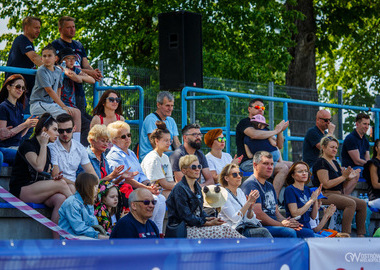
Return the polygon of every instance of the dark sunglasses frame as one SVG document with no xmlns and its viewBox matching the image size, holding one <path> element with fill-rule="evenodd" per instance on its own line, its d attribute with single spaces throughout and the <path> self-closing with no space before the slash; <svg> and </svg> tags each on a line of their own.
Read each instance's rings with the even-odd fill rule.
<svg viewBox="0 0 380 270">
<path fill-rule="evenodd" d="M 202 165 L 200 164 L 198 165 L 192 165 L 188 167 L 193 170 L 199 169 L 200 171 L 202 169 Z"/>
<path fill-rule="evenodd" d="M 73 130 L 73 128 L 68 128 L 66 129 L 58 129 L 58 133 L 60 134 L 64 134 L 65 131 L 67 134 L 68 134 L 72 132 Z"/>
<path fill-rule="evenodd" d="M 331 122 L 331 117 L 330 119 L 324 118 L 318 118 L 324 121 L 325 123 L 330 122 Z"/>
<path fill-rule="evenodd" d="M 22 91 L 26 91 L 26 87 L 24 86 L 22 86 L 19 84 L 15 85 L 11 85 L 14 86 L 17 90 L 22 89 Z"/>
<path fill-rule="evenodd" d="M 151 203 L 154 205 L 156 205 L 157 201 L 158 200 L 138 200 L 133 202 L 141 202 L 145 205 L 147 206 Z"/>
<path fill-rule="evenodd" d="M 121 98 L 107 97 L 108 100 L 113 103 L 114 102 L 120 103 L 121 102 Z"/>
<path fill-rule="evenodd" d="M 239 174 L 241 178 L 242 176 L 243 178 L 243 173 L 241 172 L 238 173 L 234 172 L 235 173 L 231 173 L 231 175 L 233 178 L 237 178 Z"/>
<path fill-rule="evenodd" d="M 120 138 L 125 140 L 127 137 L 130 138 L 131 138 L 132 134 L 131 136 L 131 133 L 127 133 L 129 134 L 125 134 L 121 136 L 120 137 Z"/>
</svg>

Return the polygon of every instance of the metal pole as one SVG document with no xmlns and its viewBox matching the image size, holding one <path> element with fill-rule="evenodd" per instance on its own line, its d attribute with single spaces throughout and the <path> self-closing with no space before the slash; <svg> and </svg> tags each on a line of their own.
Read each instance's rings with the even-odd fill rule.
<svg viewBox="0 0 380 270">
<path fill-rule="evenodd" d="M 190 103 L 190 121 L 191 125 L 193 123 L 195 123 L 195 100 L 191 100 Z M 190 96 L 195 96 L 195 92 L 190 92 Z"/>
<path fill-rule="evenodd" d="M 269 126 L 270 130 L 273 130 L 274 128 L 274 103 L 275 102 L 271 101 L 269 103 Z M 273 97 L 274 97 L 274 82 L 269 82 L 268 89 L 268 96 Z"/>
</svg>

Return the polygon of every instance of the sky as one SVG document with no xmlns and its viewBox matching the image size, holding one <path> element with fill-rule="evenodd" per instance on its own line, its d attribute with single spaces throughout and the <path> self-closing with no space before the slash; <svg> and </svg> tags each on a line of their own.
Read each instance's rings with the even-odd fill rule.
<svg viewBox="0 0 380 270">
<path fill-rule="evenodd" d="M 5 18 L 7 19 L 0 19 L 0 35 L 5 34 L 3 33 L 8 33 L 9 31 L 7 27 L 7 26 L 9 19 Z M 6 42 L 0 42 L 0 50 L 3 50 L 5 48 Z M 16 30 L 14 29 L 10 32 L 16 33 Z"/>
</svg>

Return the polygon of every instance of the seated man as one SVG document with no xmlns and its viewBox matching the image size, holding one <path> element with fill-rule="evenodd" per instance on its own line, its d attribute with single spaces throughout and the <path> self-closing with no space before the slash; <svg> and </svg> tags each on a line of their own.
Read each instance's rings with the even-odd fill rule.
<svg viewBox="0 0 380 270">
<path fill-rule="evenodd" d="M 369 128 L 370 124 L 370 116 L 364 113 L 359 113 L 356 117 L 356 127 L 344 140 L 341 154 L 342 158 L 342 166 L 346 167 L 350 166 L 355 169 L 359 168 L 362 170 L 365 163 L 370 159 L 369 148 L 369 142 L 365 135 Z"/>
<path fill-rule="evenodd" d="M 151 151 L 154 149 L 149 139 L 150 134 L 157 128 L 156 123 L 157 120 L 165 122 L 166 126 L 170 133 L 173 144 L 169 148 L 170 151 L 173 151 L 179 147 L 180 143 L 178 137 L 178 132 L 177 125 L 175 121 L 171 116 L 174 106 L 174 98 L 172 94 L 167 91 L 161 91 L 157 96 L 157 108 L 156 112 L 149 114 L 144 120 L 142 129 L 140 137 L 139 156 L 140 162 Z M 171 154 L 167 152 L 168 156 Z"/>
<path fill-rule="evenodd" d="M 257 98 L 250 101 L 248 109 L 249 117 L 242 119 L 238 124 L 236 128 L 236 138 L 237 154 L 238 156 L 243 155 L 243 159 L 241 163 L 240 168 L 244 171 L 248 172 L 252 172 L 253 168 L 252 163 L 252 159 L 249 159 L 245 150 L 244 139 L 246 136 L 253 140 L 265 140 L 276 136 L 276 146 L 278 149 L 282 149 L 284 140 L 282 132 L 288 127 L 289 123 L 283 120 L 276 126 L 274 130 L 264 129 L 265 130 L 255 129 L 251 124 L 251 120 L 254 116 L 259 114 L 263 116 L 265 109 L 264 104 L 262 99 Z M 276 163 L 276 165 L 274 168 L 274 176 L 273 185 L 278 196 L 285 182 L 286 177 L 289 169 L 292 163 L 287 161 L 281 161 Z M 268 149 L 267 151 L 272 151 Z"/>
<path fill-rule="evenodd" d="M 74 184 L 76 179 L 77 172 L 81 164 L 84 171 L 91 174 L 97 175 L 89 159 L 86 149 L 77 141 L 72 139 L 73 133 L 76 127 L 74 124 L 72 116 L 68 114 L 62 114 L 57 116 L 59 138 L 54 143 L 50 143 L 48 146 L 51 152 L 51 159 L 53 166 L 53 175 L 57 175 L 62 170 L 63 178 L 67 183 L 72 191 L 75 192 Z"/>
<path fill-rule="evenodd" d="M 201 180 L 201 186 L 214 184 L 213 178 L 210 172 L 207 160 L 204 154 L 200 150 L 202 142 L 202 134 L 200 131 L 200 126 L 197 124 L 187 124 L 182 130 L 183 140 L 184 144 L 174 151 L 174 152 L 170 157 L 170 161 L 174 174 L 175 181 L 178 183 L 182 180 L 183 174 L 179 167 L 179 159 L 183 156 L 191 154 L 197 156 L 199 162 L 202 166 L 202 175 L 204 179 Z"/>
<path fill-rule="evenodd" d="M 110 238 L 159 238 L 159 232 L 158 228 L 154 222 L 149 219 L 152 217 L 154 208 L 157 201 L 153 199 L 153 195 L 149 190 L 142 188 L 138 188 L 132 192 L 129 196 L 129 204 L 130 212 L 125 216 L 119 220 L 113 229 Z"/>
<path fill-rule="evenodd" d="M 308 164 L 311 169 L 315 161 L 319 158 L 320 154 L 320 148 L 321 150 L 320 142 L 323 136 L 327 135 L 325 134 L 333 135 L 335 129 L 335 125 L 331 121 L 331 114 L 325 110 L 321 110 L 317 112 L 316 118 L 316 122 L 315 126 L 309 129 L 306 134 L 304 139 L 303 146 L 303 160 Z"/>
<path fill-rule="evenodd" d="M 274 162 L 271 154 L 265 151 L 260 151 L 255 153 L 253 158 L 254 174 L 249 177 L 242 185 L 241 188 L 246 195 L 248 196 L 252 190 L 259 190 L 260 196 L 256 201 L 254 207 L 254 211 L 257 217 L 261 222 L 269 231 L 273 237 L 298 237 L 302 238 L 307 237 L 314 237 L 314 234 L 308 235 L 309 231 L 303 231 L 300 223 L 292 218 L 286 218 L 278 211 L 276 192 L 274 189 L 272 184 L 266 180 L 272 175 Z"/>
</svg>

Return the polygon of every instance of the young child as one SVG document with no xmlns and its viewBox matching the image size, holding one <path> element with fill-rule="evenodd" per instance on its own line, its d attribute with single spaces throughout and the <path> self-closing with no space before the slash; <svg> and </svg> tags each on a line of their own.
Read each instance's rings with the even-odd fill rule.
<svg viewBox="0 0 380 270">
<path fill-rule="evenodd" d="M 252 139 L 245 135 L 244 140 L 244 145 L 248 158 L 252 159 L 254 154 L 258 151 L 267 151 L 271 153 L 273 157 L 273 161 L 276 163 L 282 161 L 281 153 L 277 147 L 276 137 L 269 137 L 271 138 L 261 140 L 257 139 Z M 252 117 L 251 122 L 252 126 L 256 129 L 263 130 L 267 129 L 268 125 L 264 116 L 259 114 Z"/>
<path fill-rule="evenodd" d="M 94 202 L 98 192 L 98 179 L 95 175 L 88 173 L 80 173 L 75 182 L 76 193 L 65 200 L 59 210 L 59 226 L 68 232 L 76 236 L 84 236 L 99 239 L 108 239 L 109 237 L 101 234 L 92 227 L 99 224 L 94 214 Z"/>
<path fill-rule="evenodd" d="M 95 79 L 83 72 L 78 68 L 74 66 L 77 57 L 74 52 L 70 47 L 66 47 L 59 52 L 59 64 L 64 68 L 63 87 L 61 93 L 61 99 L 66 106 L 74 108 L 77 108 L 75 97 L 76 96 L 76 92 L 81 85 L 77 85 L 85 82 L 91 84 L 95 84 Z"/>
<path fill-rule="evenodd" d="M 335 212 L 336 211 L 336 207 L 334 204 L 330 204 L 328 208 L 324 208 L 324 214 L 320 222 L 319 217 L 319 210 L 317 213 L 317 215 L 315 219 L 310 219 L 310 226 L 312 230 L 316 233 L 320 232 L 331 217 Z M 323 196 L 322 191 L 321 193 L 318 197 L 317 204 L 318 204 L 318 211 L 322 205 L 322 199 L 328 197 Z M 314 188 L 310 188 L 310 191 L 313 192 L 317 189 L 316 187 Z"/>
<path fill-rule="evenodd" d="M 111 182 L 107 180 L 100 182 L 99 186 L 99 191 L 97 196 L 97 200 L 95 204 L 95 211 L 94 213 L 100 225 L 104 228 L 106 232 L 110 234 L 112 231 L 112 229 L 118 220 L 126 214 L 125 210 L 122 212 L 122 201 L 120 192 L 118 187 Z"/>
<path fill-rule="evenodd" d="M 60 98 L 62 83 L 62 70 L 54 65 L 57 60 L 56 51 L 52 45 L 49 44 L 42 49 L 42 60 L 43 64 L 37 71 L 35 84 L 31 94 L 30 103 L 30 110 L 32 115 L 39 116 L 48 111 L 54 118 L 63 113 L 67 113 L 73 116 L 75 127 L 76 125 L 76 130 L 81 131 L 81 114 L 79 109 L 66 106 Z M 80 142 L 80 132 L 74 132 L 73 138 Z"/>
</svg>

